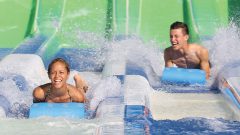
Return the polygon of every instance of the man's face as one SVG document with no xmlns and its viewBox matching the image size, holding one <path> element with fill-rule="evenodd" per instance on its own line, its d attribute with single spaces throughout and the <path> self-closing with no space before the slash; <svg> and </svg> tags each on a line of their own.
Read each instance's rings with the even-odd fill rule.
<svg viewBox="0 0 240 135">
<path fill-rule="evenodd" d="M 183 28 L 177 28 L 179 29 L 171 29 L 170 32 L 170 41 L 172 46 L 174 50 L 178 50 L 179 49 L 184 45 L 186 45 L 189 37 L 186 33 L 185 35 L 182 29 Z"/>
</svg>

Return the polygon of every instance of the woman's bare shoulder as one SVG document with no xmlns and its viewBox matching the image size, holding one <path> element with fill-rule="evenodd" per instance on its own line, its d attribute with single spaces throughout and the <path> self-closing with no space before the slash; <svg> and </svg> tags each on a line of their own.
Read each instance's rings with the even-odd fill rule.
<svg viewBox="0 0 240 135">
<path fill-rule="evenodd" d="M 47 84 L 41 85 L 37 87 L 33 90 L 33 96 L 36 101 L 44 101 L 45 97 L 45 92 L 46 94 L 48 87 L 49 89 L 50 84 L 49 83 Z"/>
<path fill-rule="evenodd" d="M 74 85 L 68 84 L 67 83 L 68 90 L 71 91 L 77 91 L 77 89 Z"/>
<path fill-rule="evenodd" d="M 46 83 L 46 84 L 41 85 L 35 88 L 36 89 L 40 89 L 44 90 L 49 88 L 51 84 L 50 83 Z"/>
</svg>

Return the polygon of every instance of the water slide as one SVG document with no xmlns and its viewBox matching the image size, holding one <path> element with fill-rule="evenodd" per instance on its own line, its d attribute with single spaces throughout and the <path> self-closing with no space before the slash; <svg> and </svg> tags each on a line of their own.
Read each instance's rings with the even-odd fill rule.
<svg viewBox="0 0 240 135">
<path fill-rule="evenodd" d="M 182 1 L 174 0 L 164 1 L 154 0 L 150 2 L 142 0 L 134 0 L 130 1 L 116 1 L 116 7 L 114 11 L 114 20 L 113 22 L 114 34 L 119 35 L 138 35 L 145 40 L 156 40 L 158 43 L 165 42 L 168 44 L 166 46 L 160 45 L 160 47 L 164 47 L 168 46 L 169 32 L 169 25 L 175 21 L 182 21 L 186 22 L 189 26 L 191 35 L 192 35 L 191 40 L 196 41 L 200 38 L 209 37 L 214 34 L 216 28 L 222 25 L 222 26 L 227 25 L 228 21 L 228 1 L 224 0 L 220 1 L 209 1 L 205 0 L 201 1 L 197 0 L 197 1 L 186 0 Z"/>
<path fill-rule="evenodd" d="M 199 40 L 210 39 L 218 27 L 227 25 L 230 17 L 234 16 L 230 9 L 236 9 L 234 6 L 238 7 L 237 2 L 224 0 L 220 1 L 192 1 L 188 0 L 184 1 L 175 0 L 165 1 L 154 0 L 149 2 L 143 0 L 119 1 L 115 0 L 101 1 L 97 0 L 90 3 L 84 0 L 73 1 L 71 0 L 54 0 L 50 2 L 43 0 L 36 1 L 32 0 L 25 0 L 24 2 L 10 1 L 2 1 L 1 8 L 3 11 L 1 17 L 4 21 L 0 23 L 1 29 L 0 34 L 2 38 L 0 41 L 1 58 L 10 53 L 34 53 L 39 55 L 43 58 L 45 66 L 48 65 L 49 61 L 63 51 L 67 53 L 69 48 L 96 48 L 102 45 L 105 41 L 120 40 L 130 36 L 135 36 L 146 42 L 154 42 L 162 49 L 169 46 L 169 25 L 176 20 L 185 21 L 190 26 L 191 41 L 199 42 Z M 15 12 L 10 9 L 14 5 L 19 12 Z M 96 65 L 95 70 L 102 70 L 101 65 Z M 70 62 L 74 65 L 85 65 L 83 64 Z"/>
<path fill-rule="evenodd" d="M 205 0 L 199 1 L 183 0 L 185 1 L 173 0 L 165 1 L 153 0 L 150 2 L 143 0 L 131 0 L 120 1 L 114 0 L 102 1 L 96 0 L 90 3 L 84 0 L 73 1 L 71 0 L 63 0 L 59 1 L 55 0 L 49 2 L 45 0 L 36 1 L 32 0 L 24 0 L 23 2 L 11 1 L 1 1 L 1 15 L 2 21 L 0 25 L 1 29 L 0 33 L 3 38 L 0 40 L 0 44 L 2 55 L 25 44 L 29 45 L 31 39 L 38 43 L 38 45 L 33 46 L 31 53 L 37 53 L 44 58 L 52 57 L 57 53 L 59 48 L 71 48 L 75 47 L 79 48 L 93 48 L 97 43 L 93 41 L 86 41 L 86 37 L 91 37 L 96 40 L 99 38 L 104 38 L 109 40 L 125 38 L 128 36 L 136 36 L 146 41 L 153 41 L 157 42 L 160 48 L 164 48 L 169 45 L 169 25 L 176 20 L 185 22 L 190 26 L 191 40 L 193 41 L 197 41 L 201 39 L 207 39 L 211 37 L 219 26 L 226 26 L 231 18 L 238 16 L 232 11 L 238 8 L 239 4 L 234 0 L 230 1 L 226 0 L 216 1 L 209 1 Z M 8 7 L 13 7 L 19 10 L 17 11 L 13 11 Z"/>
<path fill-rule="evenodd" d="M 107 42 L 116 41 L 121 41 L 130 38 L 137 38 L 147 43 L 152 42 L 156 43 L 159 48 L 163 49 L 169 45 L 169 25 L 175 21 L 184 21 L 189 25 L 191 36 L 191 42 L 200 42 L 211 39 L 217 29 L 223 26 L 227 26 L 231 19 L 238 23 L 236 11 L 240 8 L 240 3 L 236 0 L 210 0 L 167 0 L 153 0 L 149 1 L 145 0 L 92 0 L 90 3 L 89 0 L 42 0 L 6 1 L 2 0 L 0 6 L 0 17 L 2 18 L 0 24 L 0 33 L 1 37 L 0 44 L 0 60 L 1 66 L 14 64 L 14 57 L 19 59 L 18 54 L 34 54 L 40 56 L 43 62 L 40 67 L 46 67 L 51 59 L 58 56 L 66 58 L 76 70 L 81 71 L 89 70 L 93 72 L 103 71 L 105 75 L 118 75 L 118 79 L 125 75 L 126 70 L 119 74 L 117 67 L 112 64 L 119 64 L 119 61 L 98 64 L 95 60 L 96 55 L 100 56 L 101 46 Z M 203 117 L 207 118 L 220 117 L 226 119 L 240 119 L 233 111 L 231 115 L 225 110 L 230 110 L 222 95 L 210 93 L 207 91 L 202 91 L 195 93 L 185 90 L 185 94 L 179 93 L 169 93 L 153 91 L 146 78 L 138 75 L 126 75 L 124 87 L 125 87 L 124 99 L 127 103 L 127 108 L 131 111 L 133 105 L 139 105 L 146 106 L 150 109 L 155 120 L 170 119 L 180 119 L 186 117 Z M 119 104 L 120 101 L 115 99 L 108 99 L 102 103 L 97 112 L 98 117 L 105 117 L 109 112 L 108 106 L 114 105 L 124 111 L 124 106 Z M 93 64 L 93 68 L 86 69 L 85 64 L 89 65 Z M 78 59 L 86 59 L 86 63 L 80 63 Z M 176 110 L 171 110 L 185 105 L 187 107 Z M 41 61 L 34 57 L 30 61 Z M 139 98 L 139 102 L 135 100 L 136 94 Z M 10 57 L 5 58 L 10 54 L 17 54 Z M 145 99 L 148 92 L 149 101 Z M 120 65 L 127 66 L 120 62 Z M 188 109 L 188 113 L 183 111 Z M 230 78 L 229 83 L 233 81 Z M 199 110 L 208 110 L 203 112 Z M 90 55 L 92 59 L 88 59 Z M 12 10 L 13 8 L 18 10 Z"/>
</svg>

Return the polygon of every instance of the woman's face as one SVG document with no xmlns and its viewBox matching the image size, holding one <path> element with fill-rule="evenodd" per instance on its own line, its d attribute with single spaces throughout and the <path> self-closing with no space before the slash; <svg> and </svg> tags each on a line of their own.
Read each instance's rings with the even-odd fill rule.
<svg viewBox="0 0 240 135">
<path fill-rule="evenodd" d="M 60 62 L 57 62 L 53 64 L 51 68 L 51 70 L 49 74 L 49 77 L 51 81 L 52 85 L 53 88 L 57 88 L 58 89 L 63 87 L 67 85 L 67 82 L 66 84 L 69 74 L 66 68 L 66 65 L 64 63 Z"/>
</svg>

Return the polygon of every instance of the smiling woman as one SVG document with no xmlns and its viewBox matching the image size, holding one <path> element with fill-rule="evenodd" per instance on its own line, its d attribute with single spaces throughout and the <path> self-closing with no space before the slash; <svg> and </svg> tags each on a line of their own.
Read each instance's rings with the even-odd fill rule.
<svg viewBox="0 0 240 135">
<path fill-rule="evenodd" d="M 64 59 L 60 58 L 55 58 L 49 65 L 48 70 L 48 74 L 49 78 L 51 81 L 50 83 L 44 84 L 35 88 L 33 92 L 34 102 L 84 102 L 85 98 L 84 94 L 87 88 L 87 86 L 84 80 L 77 73 L 74 77 L 76 87 L 67 83 L 68 78 L 70 73 L 70 69 L 69 65 Z"/>
</svg>

